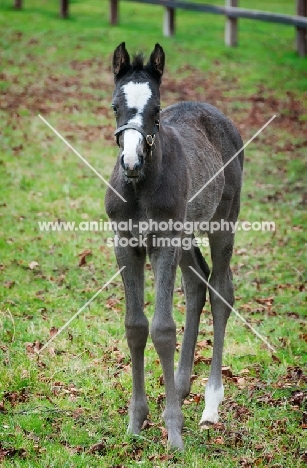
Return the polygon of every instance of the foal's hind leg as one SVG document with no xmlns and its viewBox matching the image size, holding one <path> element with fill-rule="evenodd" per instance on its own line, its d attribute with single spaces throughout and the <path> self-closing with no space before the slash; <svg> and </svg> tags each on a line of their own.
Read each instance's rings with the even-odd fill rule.
<svg viewBox="0 0 307 468">
<path fill-rule="evenodd" d="M 210 244 L 213 267 L 209 285 L 214 288 L 209 290 L 213 317 L 214 333 L 213 355 L 210 373 L 205 392 L 205 406 L 200 423 L 202 426 L 218 422 L 218 407 L 223 399 L 224 393 L 222 378 L 222 357 L 226 324 L 234 302 L 234 296 L 230 263 L 233 248 L 234 236 L 228 232 L 208 234 Z M 219 298 L 215 291 L 229 304 L 229 306 Z"/>
<path fill-rule="evenodd" d="M 126 247 L 116 247 L 115 250 L 117 260 L 119 267 L 125 267 L 121 274 L 124 283 L 126 303 L 126 309 L 125 324 L 127 340 L 130 351 L 132 362 L 132 396 L 129 408 L 129 421 L 128 432 L 132 434 L 139 434 L 143 423 L 147 416 L 149 411 L 146 398 L 144 378 L 144 351 L 146 344 L 149 331 L 148 321 L 143 312 L 144 304 L 144 267 L 146 255 L 146 251 L 137 247 L 133 248 L 128 246 Z"/>
<path fill-rule="evenodd" d="M 206 292 L 207 288 L 203 281 L 195 275 L 195 273 L 188 267 L 192 266 L 201 276 L 208 280 L 210 272 L 209 268 L 202 255 L 198 247 L 193 247 L 189 250 L 182 250 L 182 256 L 179 264 L 183 275 L 184 290 L 186 302 L 186 319 L 184 335 L 181 350 L 179 362 L 175 377 L 176 388 L 180 404 L 190 391 L 190 379 L 193 367 L 195 347 L 198 333 L 200 315 L 206 300 Z"/>
</svg>

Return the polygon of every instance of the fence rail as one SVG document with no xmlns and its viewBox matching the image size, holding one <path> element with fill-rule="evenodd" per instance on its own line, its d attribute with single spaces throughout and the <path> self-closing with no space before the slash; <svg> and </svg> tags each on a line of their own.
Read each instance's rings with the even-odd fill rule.
<svg viewBox="0 0 307 468">
<path fill-rule="evenodd" d="M 179 9 L 223 15 L 233 18 L 243 18 L 271 22 L 300 27 L 307 28 L 307 18 L 298 15 L 294 16 L 276 13 L 253 10 L 230 6 L 217 6 L 205 4 L 201 4 L 178 0 L 121 0 L 127 3 L 136 3 L 157 5 L 175 9 Z M 111 4 L 114 3 L 114 0 L 110 0 Z M 117 6 L 120 0 L 116 0 Z"/>
<path fill-rule="evenodd" d="M 175 13 L 176 9 L 180 9 L 198 12 L 217 14 L 226 16 L 225 35 L 225 43 L 229 46 L 236 46 L 238 42 L 238 19 L 241 18 L 270 22 L 293 26 L 296 28 L 296 49 L 300 56 L 305 56 L 307 51 L 306 40 L 307 18 L 307 0 L 296 0 L 296 9 L 297 15 L 287 15 L 278 13 L 266 12 L 255 10 L 251 10 L 238 7 L 238 0 L 226 0 L 226 6 L 218 6 L 206 4 L 194 3 L 186 1 L 176 0 L 121 0 L 127 3 L 136 3 L 156 5 L 165 7 L 165 13 L 163 27 L 164 36 L 172 36 L 175 32 Z M 109 0 L 110 4 L 110 23 L 114 25 L 118 24 L 119 18 L 119 6 L 120 0 Z"/>
<path fill-rule="evenodd" d="M 218 6 L 207 4 L 195 3 L 187 1 L 175 0 L 121 0 L 127 3 L 137 3 L 163 6 L 165 10 L 163 25 L 163 32 L 165 36 L 171 36 L 175 34 L 175 15 L 176 9 L 180 9 L 204 13 L 218 14 L 226 16 L 225 33 L 225 43 L 229 46 L 236 46 L 238 43 L 238 19 L 241 18 L 264 21 L 293 26 L 296 28 L 296 50 L 300 56 L 306 56 L 307 52 L 307 36 L 306 32 L 307 28 L 307 0 L 295 0 L 297 14 L 292 16 L 283 14 L 245 9 L 238 6 L 239 0 L 226 0 L 226 6 Z M 112 25 L 119 24 L 119 8 L 120 0 L 114 0 L 109 0 L 109 20 Z M 60 0 L 60 16 L 67 19 L 69 12 L 69 0 Z M 22 9 L 22 0 L 14 0 L 15 9 Z"/>
</svg>

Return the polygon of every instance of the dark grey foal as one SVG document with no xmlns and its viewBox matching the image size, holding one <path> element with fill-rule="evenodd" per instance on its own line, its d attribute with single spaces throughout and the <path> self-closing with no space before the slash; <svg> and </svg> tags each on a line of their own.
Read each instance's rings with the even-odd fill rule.
<svg viewBox="0 0 307 468">
<path fill-rule="evenodd" d="M 206 285 L 189 267 L 193 267 L 231 306 L 235 303 L 230 267 L 234 238 L 232 230 L 210 232 L 206 226 L 208 221 L 221 221 L 236 222 L 239 212 L 243 159 L 243 150 L 223 169 L 224 165 L 242 148 L 242 140 L 234 124 L 216 108 L 208 104 L 193 102 L 182 102 L 160 111 L 160 85 L 164 67 L 165 57 L 162 47 L 157 43 L 148 62 L 144 65 L 142 55 L 135 56 L 132 62 L 123 42 L 115 50 L 113 60 L 115 87 L 112 104 L 117 120 L 116 134 L 119 153 L 110 182 L 114 189 L 127 201 L 125 203 L 113 190 L 108 189 L 105 202 L 107 214 L 116 225 L 115 251 L 118 265 L 125 268 L 122 272 L 126 301 L 125 327 L 132 360 L 133 389 L 129 412 L 129 433 L 138 434 L 149 411 L 146 398 L 144 376 L 144 351 L 149 331 L 149 324 L 144 312 L 144 270 L 146 253 L 149 257 L 154 274 L 156 299 L 154 315 L 150 330 L 152 339 L 162 364 L 166 395 L 166 406 L 163 414 L 168 432 L 169 444 L 175 448 L 183 448 L 181 433 L 184 420 L 181 410 L 182 401 L 189 393 L 200 315 L 206 299 Z M 215 293 L 209 290 L 214 324 L 214 340 L 212 366 L 205 393 L 205 408 L 199 424 L 204 425 L 217 422 L 219 405 L 224 397 L 221 368 L 225 328 L 231 310 Z M 176 344 L 176 328 L 172 313 L 173 293 L 177 265 L 181 267 L 187 312 L 184 336 L 178 367 L 174 374 L 174 356 Z M 183 228 L 178 233 L 178 226 L 186 222 L 197 222 L 201 232 L 207 232 L 211 250 L 212 274 L 196 243 L 193 233 L 189 234 Z M 212 178 L 211 182 L 190 202 L 188 201 Z"/>
</svg>

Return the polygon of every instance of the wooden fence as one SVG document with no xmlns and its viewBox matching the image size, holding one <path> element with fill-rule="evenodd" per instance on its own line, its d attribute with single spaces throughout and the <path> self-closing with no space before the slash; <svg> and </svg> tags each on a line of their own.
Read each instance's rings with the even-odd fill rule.
<svg viewBox="0 0 307 468">
<path fill-rule="evenodd" d="M 239 0 L 225 0 L 226 6 L 216 6 L 208 4 L 194 3 L 189 1 L 171 0 L 123 0 L 121 1 L 164 6 L 165 10 L 163 25 L 163 32 L 165 36 L 171 36 L 175 34 L 175 13 L 176 9 L 181 9 L 199 12 L 223 15 L 226 17 L 225 30 L 225 44 L 229 46 L 236 46 L 238 43 L 238 18 L 243 18 L 278 23 L 284 25 L 290 25 L 295 27 L 296 33 L 296 50 L 300 56 L 306 56 L 307 52 L 307 37 L 306 33 L 307 27 L 307 0 L 295 0 L 296 8 L 296 14 L 294 16 L 248 9 L 238 8 Z M 120 0 L 109 0 L 109 20 L 112 25 L 118 24 L 119 20 L 119 6 Z M 69 0 L 60 0 L 60 16 L 67 19 L 69 11 Z M 14 0 L 16 9 L 22 8 L 22 0 Z"/>
<path fill-rule="evenodd" d="M 225 32 L 225 44 L 229 46 L 236 46 L 238 43 L 238 18 L 244 18 L 288 25 L 293 25 L 296 29 L 296 50 L 300 56 L 306 56 L 307 50 L 306 40 L 307 18 L 307 0 L 296 0 L 296 11 L 297 15 L 294 16 L 255 10 L 244 9 L 238 7 L 239 0 L 226 0 L 226 6 L 217 6 L 186 1 L 174 0 L 124 0 L 127 2 L 135 2 L 145 4 L 159 5 L 165 7 L 165 12 L 163 26 L 163 32 L 165 36 L 172 36 L 175 32 L 175 13 L 176 9 L 180 9 L 222 15 L 226 15 Z M 114 25 L 118 24 L 119 16 L 119 6 L 120 0 L 109 0 L 110 4 L 110 10 L 109 15 L 111 24 Z"/>
<path fill-rule="evenodd" d="M 61 18 L 68 18 L 69 12 L 69 0 L 60 0 L 59 5 L 60 3 L 60 13 L 59 13 Z M 23 5 L 23 0 L 14 0 L 14 7 L 17 9 L 21 9 Z"/>
</svg>

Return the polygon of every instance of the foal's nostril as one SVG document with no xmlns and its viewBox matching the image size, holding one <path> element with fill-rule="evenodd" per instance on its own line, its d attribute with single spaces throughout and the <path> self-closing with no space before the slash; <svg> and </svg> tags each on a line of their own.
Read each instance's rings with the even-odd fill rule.
<svg viewBox="0 0 307 468">
<path fill-rule="evenodd" d="M 138 161 L 134 166 L 134 170 L 137 170 L 141 168 L 143 164 L 144 160 L 143 156 L 139 156 L 139 160 Z"/>
<path fill-rule="evenodd" d="M 124 161 L 124 154 L 122 154 L 120 160 L 121 165 L 124 170 L 127 170 L 129 168 L 128 163 L 127 165 Z"/>
</svg>

